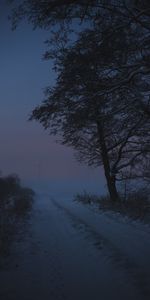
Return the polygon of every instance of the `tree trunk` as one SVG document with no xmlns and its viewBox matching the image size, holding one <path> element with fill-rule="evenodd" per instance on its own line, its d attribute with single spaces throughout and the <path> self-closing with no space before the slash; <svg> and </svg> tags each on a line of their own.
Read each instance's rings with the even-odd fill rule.
<svg viewBox="0 0 150 300">
<path fill-rule="evenodd" d="M 119 196 L 117 191 L 116 184 L 115 175 L 112 175 L 111 172 L 110 164 L 109 160 L 108 153 L 107 149 L 103 132 L 103 127 L 99 121 L 98 120 L 97 125 L 99 137 L 100 146 L 101 150 L 101 154 L 104 170 L 105 175 L 107 184 L 108 190 L 110 197 L 110 199 L 114 202 L 119 201 Z"/>
<path fill-rule="evenodd" d="M 116 183 L 115 178 L 111 177 L 108 173 L 106 176 L 107 171 L 105 170 L 105 166 L 104 169 L 107 182 L 107 185 L 111 200 L 115 202 L 115 201 L 119 201 L 119 197 L 118 192 L 116 187 Z"/>
</svg>

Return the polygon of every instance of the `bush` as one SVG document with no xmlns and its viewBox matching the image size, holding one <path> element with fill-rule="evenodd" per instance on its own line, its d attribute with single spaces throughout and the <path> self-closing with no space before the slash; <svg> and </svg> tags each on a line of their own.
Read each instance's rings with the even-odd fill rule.
<svg viewBox="0 0 150 300">
<path fill-rule="evenodd" d="M 33 202 L 34 198 L 34 193 L 31 189 L 23 187 L 21 185 L 19 177 L 16 175 L 12 175 L 5 177 L 0 177 L 0 256 L 7 256 L 11 245 L 15 238 L 18 234 L 22 228 L 24 222 L 29 215 L 29 213 L 32 209 Z M 1 261 L 0 264 L 1 266 Z"/>
<path fill-rule="evenodd" d="M 122 215 L 127 216 L 133 219 L 138 219 L 150 223 L 150 207 L 149 190 L 144 188 L 145 189 L 141 188 L 142 189 L 136 190 L 131 192 L 126 195 L 126 199 L 124 199 L 120 194 L 120 202 L 113 202 L 111 201 L 109 196 L 108 195 L 100 196 L 89 194 L 85 192 L 81 194 L 77 194 L 73 200 L 84 204 L 85 205 L 93 206 L 93 205 L 97 207 L 98 210 L 109 211 L 119 213 Z"/>
</svg>

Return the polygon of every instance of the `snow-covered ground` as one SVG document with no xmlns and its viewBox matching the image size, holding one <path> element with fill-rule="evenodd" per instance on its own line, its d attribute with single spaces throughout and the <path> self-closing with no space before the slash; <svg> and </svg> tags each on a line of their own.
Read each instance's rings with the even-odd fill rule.
<svg viewBox="0 0 150 300">
<path fill-rule="evenodd" d="M 51 195 L 42 193 L 37 196 L 32 217 L 30 227 L 24 238 L 18 241 L 13 249 L 12 260 L 10 266 L 0 272 L 0 300 L 32 299 L 41 300 L 56 299 L 77 300 L 100 300 L 98 299 L 106 300 L 111 299 L 136 300 L 150 299 L 150 227 L 140 224 L 110 213 L 99 213 L 91 210 L 79 203 L 73 202 L 70 197 L 51 197 Z"/>
</svg>

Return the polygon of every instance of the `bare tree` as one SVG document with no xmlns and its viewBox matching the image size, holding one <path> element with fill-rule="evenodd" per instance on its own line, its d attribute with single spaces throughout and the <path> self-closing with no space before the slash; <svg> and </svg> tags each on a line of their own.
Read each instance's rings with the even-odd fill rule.
<svg viewBox="0 0 150 300">
<path fill-rule="evenodd" d="M 100 34 L 98 29 L 88 30 L 81 34 L 79 40 L 67 51 L 59 52 L 56 61 L 56 68 L 58 75 L 56 85 L 52 88 L 46 90 L 46 98 L 42 105 L 38 107 L 34 110 L 31 118 L 39 121 L 52 134 L 61 136 L 60 142 L 72 147 L 76 150 L 78 159 L 82 162 L 96 166 L 103 165 L 108 188 L 111 199 L 115 201 L 119 198 L 117 191 L 116 182 L 124 179 L 132 173 L 135 168 L 148 152 L 146 140 L 147 128 L 147 123 L 144 115 L 136 108 L 137 102 L 136 95 L 133 88 L 126 82 L 124 86 L 119 82 L 121 61 L 124 61 L 124 55 L 122 41 L 130 43 L 125 29 L 123 38 L 119 37 L 123 32 L 118 32 L 112 36 L 108 43 L 99 42 L 99 38 Z M 101 41 L 104 34 L 102 30 L 101 37 Z"/>
<path fill-rule="evenodd" d="M 144 165 L 148 165 L 149 161 L 150 147 L 149 131 L 150 127 L 150 107 L 149 88 L 150 60 L 149 1 L 133 0 L 96 0 L 92 1 L 78 0 L 53 0 L 39 1 L 35 0 L 29 1 L 21 1 L 19 6 L 14 10 L 12 18 L 14 27 L 22 18 L 27 18 L 34 28 L 40 27 L 50 31 L 50 37 L 47 42 L 48 50 L 45 54 L 45 59 L 54 59 L 54 68 L 58 75 L 55 87 L 46 89 L 46 100 L 37 108 L 33 112 L 32 117 L 42 123 L 42 125 L 52 133 L 61 135 L 61 142 L 72 147 L 77 151 L 79 160 L 92 165 L 103 165 L 110 195 L 113 200 L 118 199 L 116 181 L 144 177 Z"/>
</svg>

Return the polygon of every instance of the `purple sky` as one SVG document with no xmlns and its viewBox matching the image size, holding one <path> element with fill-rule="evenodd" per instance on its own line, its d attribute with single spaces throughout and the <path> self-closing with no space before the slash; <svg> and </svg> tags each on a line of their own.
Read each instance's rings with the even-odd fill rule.
<svg viewBox="0 0 150 300">
<path fill-rule="evenodd" d="M 16 31 L 11 32 L 11 25 L 7 19 L 9 11 L 7 6 L 2 2 L 0 12 L 0 42 L 1 46 L 0 65 L 0 97 L 1 101 L 0 120 L 0 169 L 3 174 L 14 173 L 18 173 L 21 178 L 33 178 L 40 177 L 48 179 L 70 179 L 101 181 L 102 173 L 100 169 L 95 170 L 88 167 L 79 165 L 74 158 L 72 150 L 55 143 L 53 138 L 48 135 L 38 123 L 26 121 L 32 109 L 43 100 L 43 88 L 53 83 L 55 75 L 52 70 L 51 63 L 42 61 L 42 55 L 45 49 L 44 42 L 48 36 L 48 32 L 40 30 L 33 31 L 29 25 L 23 23 L 18 27 Z"/>
</svg>

